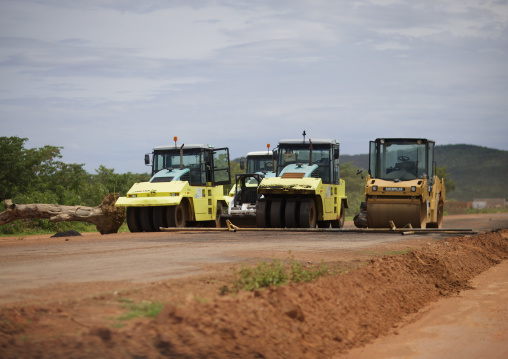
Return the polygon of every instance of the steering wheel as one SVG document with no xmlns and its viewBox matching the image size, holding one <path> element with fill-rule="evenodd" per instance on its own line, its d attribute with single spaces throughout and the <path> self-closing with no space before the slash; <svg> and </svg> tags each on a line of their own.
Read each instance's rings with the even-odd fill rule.
<svg viewBox="0 0 508 359">
<path fill-rule="evenodd" d="M 398 160 L 404 162 L 409 161 L 409 157 L 407 156 L 406 156 L 400 155 L 402 156 L 398 156 Z"/>
</svg>

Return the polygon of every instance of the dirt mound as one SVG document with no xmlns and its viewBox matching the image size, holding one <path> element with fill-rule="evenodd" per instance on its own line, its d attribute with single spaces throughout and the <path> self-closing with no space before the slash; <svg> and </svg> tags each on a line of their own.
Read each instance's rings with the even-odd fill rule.
<svg viewBox="0 0 508 359">
<path fill-rule="evenodd" d="M 367 265 L 345 274 L 323 277 L 312 283 L 287 285 L 254 293 L 241 293 L 235 296 L 217 296 L 210 302 L 205 303 L 192 299 L 176 303 L 167 303 L 155 320 L 139 319 L 122 328 L 106 327 L 99 320 L 96 325 L 82 325 L 76 323 L 63 305 L 57 305 L 53 308 L 29 307 L 4 309 L 0 314 L 0 351 L 5 358 L 21 358 L 25 357 L 54 358 L 66 357 L 81 358 L 109 357 L 144 358 L 328 358 L 369 342 L 393 329 L 403 318 L 442 296 L 455 295 L 462 290 L 471 288 L 469 279 L 508 257 L 508 231 L 504 230 L 471 237 L 459 237 L 448 239 L 402 255 L 374 259 Z M 51 315 L 65 318 L 59 323 L 67 323 L 67 330 L 48 326 L 44 318 Z"/>
</svg>

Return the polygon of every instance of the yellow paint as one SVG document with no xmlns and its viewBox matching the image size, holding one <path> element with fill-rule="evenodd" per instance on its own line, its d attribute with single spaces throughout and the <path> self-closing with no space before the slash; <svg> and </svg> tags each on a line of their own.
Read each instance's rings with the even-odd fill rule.
<svg viewBox="0 0 508 359">
<path fill-rule="evenodd" d="M 182 181 L 174 181 L 170 182 L 159 182 L 155 183 L 147 182 L 138 183 L 134 184 L 125 197 L 119 197 L 115 205 L 117 206 L 130 207 L 159 206 L 165 206 L 178 205 L 186 197 L 192 209 L 193 217 L 188 220 L 200 221 L 215 220 L 217 206 L 217 202 L 223 202 L 225 198 L 222 185 L 216 186 L 190 186 L 188 182 Z"/>
<path fill-rule="evenodd" d="M 365 193 L 366 203 L 411 204 L 420 204 L 427 203 L 427 223 L 433 222 L 437 222 L 438 218 L 438 213 L 439 203 L 444 203 L 446 195 L 444 184 L 444 179 L 440 179 L 434 175 L 434 184 L 430 193 L 428 190 L 428 182 L 426 178 L 397 182 L 383 180 L 373 178 L 369 175 L 366 180 Z M 403 188 L 403 191 L 398 191 L 388 190 L 391 188 Z M 416 187 L 416 191 L 412 192 L 411 189 L 412 186 Z M 377 191 L 373 191 L 373 186 L 377 186 Z"/>
<path fill-rule="evenodd" d="M 336 220 L 340 218 L 341 204 L 343 200 L 345 203 L 345 208 L 348 208 L 348 202 L 345 193 L 345 181 L 341 179 L 339 184 L 323 184 L 321 178 L 312 178 L 308 177 L 300 178 L 290 178 L 272 177 L 270 178 L 264 178 L 258 188 L 258 193 L 263 194 L 290 196 L 314 196 L 318 205 L 318 220 Z"/>
</svg>

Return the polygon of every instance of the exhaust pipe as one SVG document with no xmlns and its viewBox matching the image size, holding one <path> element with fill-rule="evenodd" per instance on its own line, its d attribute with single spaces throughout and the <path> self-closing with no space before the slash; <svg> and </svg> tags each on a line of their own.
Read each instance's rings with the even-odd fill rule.
<svg viewBox="0 0 508 359">
<path fill-rule="evenodd" d="M 180 148 L 180 170 L 183 170 L 183 150 L 184 144 L 182 144 Z"/>
</svg>

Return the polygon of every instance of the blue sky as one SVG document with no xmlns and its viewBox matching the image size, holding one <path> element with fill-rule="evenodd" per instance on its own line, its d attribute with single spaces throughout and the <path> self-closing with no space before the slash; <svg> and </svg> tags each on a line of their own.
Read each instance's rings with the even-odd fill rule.
<svg viewBox="0 0 508 359">
<path fill-rule="evenodd" d="M 27 147 L 62 146 L 63 162 L 82 163 L 91 174 L 101 165 L 119 172 L 148 172 L 142 157 L 156 146 L 173 144 L 173 136 L 178 136 L 180 144 L 208 143 L 220 147 L 229 147 L 232 158 L 276 144 L 279 139 L 300 138 L 304 129 L 308 138 L 333 138 L 340 141 L 342 154 L 368 153 L 368 141 L 380 137 L 420 137 L 434 139 L 438 145 L 464 143 L 508 150 L 508 2 L 491 0 L 401 1 L 393 0 L 225 1 L 45 0 L 0 0 L 0 136 L 28 137 Z"/>
</svg>

